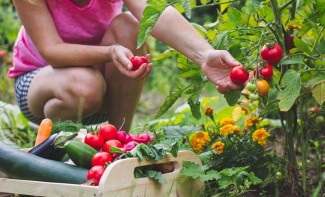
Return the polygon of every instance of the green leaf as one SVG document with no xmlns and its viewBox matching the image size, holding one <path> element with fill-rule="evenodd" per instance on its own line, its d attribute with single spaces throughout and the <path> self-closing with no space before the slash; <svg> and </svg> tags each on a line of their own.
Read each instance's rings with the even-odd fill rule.
<svg viewBox="0 0 325 197">
<path fill-rule="evenodd" d="M 185 78 L 196 77 L 201 78 L 201 72 L 198 70 L 190 70 L 185 72 L 184 72 L 179 75 L 180 77 Z"/>
<path fill-rule="evenodd" d="M 297 64 L 301 64 L 305 65 L 304 60 L 304 55 L 300 54 L 296 54 L 298 55 L 293 55 L 287 56 L 281 60 L 280 64 L 285 65 Z"/>
<path fill-rule="evenodd" d="M 217 35 L 216 42 L 214 44 L 214 48 L 217 49 L 222 49 L 222 48 L 225 44 L 227 40 L 228 36 L 229 31 L 228 33 L 228 31 L 225 31 L 221 32 L 221 33 Z"/>
<path fill-rule="evenodd" d="M 166 50 L 162 53 L 159 55 L 154 57 L 153 60 L 156 61 L 164 59 L 171 57 L 172 57 L 178 54 L 179 53 L 175 50 L 173 49 L 170 49 Z"/>
<path fill-rule="evenodd" d="M 210 170 L 206 172 L 206 175 L 201 177 L 200 180 L 203 181 L 208 181 L 217 180 L 221 179 L 222 176 L 221 175 L 218 171 L 212 170 Z"/>
<path fill-rule="evenodd" d="M 239 24 L 241 21 L 241 12 L 238 10 L 232 7 L 229 7 L 228 12 L 228 16 L 230 21 L 236 23 L 234 24 Z"/>
<path fill-rule="evenodd" d="M 111 153 L 122 154 L 123 154 L 123 151 L 120 149 L 116 147 L 112 147 L 114 146 L 110 147 L 110 149 L 109 149 Z"/>
<path fill-rule="evenodd" d="M 197 94 L 192 94 L 188 99 L 188 101 L 187 99 L 189 105 L 191 109 L 192 114 L 198 121 L 201 117 L 200 109 L 199 92 L 195 93 Z"/>
<path fill-rule="evenodd" d="M 228 104 L 228 105 L 233 106 L 236 104 L 237 104 L 237 103 L 239 99 L 241 94 L 241 90 L 235 90 L 237 91 L 233 91 L 225 93 L 224 96 Z"/>
<path fill-rule="evenodd" d="M 202 130 L 201 126 L 197 126 L 193 125 L 191 126 L 168 126 L 163 128 L 163 129 L 166 134 L 166 138 L 173 138 L 178 139 L 189 134 L 190 133 L 195 131 L 199 131 Z"/>
<path fill-rule="evenodd" d="M 250 181 L 251 181 L 253 185 L 257 185 L 263 182 L 262 181 L 262 180 L 255 176 L 256 175 L 252 172 L 251 172 L 247 175 Z"/>
<path fill-rule="evenodd" d="M 191 12 L 192 10 L 191 5 L 191 1 L 189 0 L 180 0 L 181 4 L 185 11 L 185 15 L 189 18 L 191 18 Z"/>
<path fill-rule="evenodd" d="M 79 134 L 75 132 L 69 132 L 61 131 L 55 139 L 53 143 L 55 148 L 64 148 L 64 144 L 68 141 L 73 139 L 74 138 Z"/>
<path fill-rule="evenodd" d="M 153 179 L 155 181 L 156 181 L 161 184 L 166 184 L 167 182 L 165 178 L 163 177 L 161 172 L 156 171 L 152 170 L 149 170 L 143 173 L 146 175 L 148 176 L 146 177 Z"/>
<path fill-rule="evenodd" d="M 192 26 L 204 37 L 208 36 L 207 35 L 207 30 L 206 30 L 204 26 L 203 28 L 203 26 L 196 23 L 192 23 Z"/>
<path fill-rule="evenodd" d="M 229 177 L 221 177 L 223 178 L 218 181 L 219 187 L 221 189 L 223 189 L 231 185 L 232 183 L 233 185 L 233 180 Z"/>
<path fill-rule="evenodd" d="M 180 175 L 188 177 L 197 178 L 201 178 L 204 174 L 205 176 L 205 170 L 206 172 L 207 168 L 206 166 L 200 166 L 200 165 L 190 161 L 184 161 L 183 164 L 181 172 L 180 170 Z"/>
<path fill-rule="evenodd" d="M 301 39 L 295 36 L 294 39 L 294 43 L 297 49 L 301 51 L 306 52 L 308 54 L 309 54 L 311 53 L 310 49 L 306 43 Z"/>
<path fill-rule="evenodd" d="M 301 87 L 301 83 L 300 76 L 301 74 L 292 69 L 288 69 L 290 70 L 287 70 L 282 79 L 281 84 L 281 89 L 278 95 L 278 99 L 280 100 L 279 105 L 280 110 L 285 112 L 289 110 L 295 102 L 297 98 L 299 95 Z"/>
<path fill-rule="evenodd" d="M 140 48 L 144 43 L 147 39 L 150 34 L 152 29 L 160 16 L 164 10 L 168 7 L 168 4 L 163 0 L 158 0 L 153 2 L 156 4 L 149 5 L 145 8 L 143 14 L 143 18 L 139 21 L 140 28 L 138 36 L 137 44 L 137 48 Z"/>
<path fill-rule="evenodd" d="M 165 100 L 163 104 L 160 108 L 156 115 L 155 114 L 155 118 L 157 118 L 164 114 L 167 110 L 171 108 L 172 105 L 176 102 L 178 98 L 180 98 L 184 90 L 183 88 L 177 87 L 178 88 L 171 89 L 169 94 Z"/>
<path fill-rule="evenodd" d="M 319 105 L 323 105 L 323 104 L 325 100 L 325 80 L 317 84 L 312 88 L 312 94 L 315 99 L 318 103 Z"/>
<path fill-rule="evenodd" d="M 241 55 L 242 49 L 241 51 L 241 46 L 240 42 L 236 42 L 230 46 L 229 50 L 228 50 L 231 55 L 235 58 L 239 57 Z"/>
</svg>

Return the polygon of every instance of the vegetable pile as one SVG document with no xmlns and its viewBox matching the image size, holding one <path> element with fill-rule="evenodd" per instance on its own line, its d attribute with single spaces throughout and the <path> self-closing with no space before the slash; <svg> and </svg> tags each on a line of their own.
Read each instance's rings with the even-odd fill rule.
<svg viewBox="0 0 325 197">
<path fill-rule="evenodd" d="M 53 182 L 94 185 L 98 185 L 103 174 L 108 165 L 117 160 L 132 157 L 136 157 L 140 160 L 146 159 L 149 160 L 161 160 L 172 148 L 174 157 L 177 153 L 175 147 L 168 147 L 155 141 L 154 137 L 148 131 L 137 134 L 133 134 L 118 130 L 114 125 L 106 123 L 100 124 L 93 130 L 88 131 L 84 129 L 82 131 L 80 124 L 70 121 L 66 121 L 53 124 L 50 119 L 44 119 L 41 123 L 37 134 L 35 146 L 27 152 L 10 147 L 4 143 L 0 143 L 0 171 L 4 173 L 11 178 Z M 135 171 L 136 178 L 147 176 L 160 183 L 166 183 L 161 173 L 148 168 L 137 168 Z"/>
</svg>

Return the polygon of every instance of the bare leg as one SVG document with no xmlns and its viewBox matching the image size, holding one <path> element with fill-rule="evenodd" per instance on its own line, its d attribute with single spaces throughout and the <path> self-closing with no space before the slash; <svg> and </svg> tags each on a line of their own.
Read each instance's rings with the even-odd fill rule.
<svg viewBox="0 0 325 197">
<path fill-rule="evenodd" d="M 108 112 L 109 116 L 109 122 L 119 127 L 122 125 L 124 120 L 126 120 L 122 128 L 127 131 L 129 130 L 135 110 L 141 94 L 142 88 L 146 80 L 132 79 L 122 75 L 112 63 L 108 63 L 105 67 L 105 79 L 107 83 L 107 92 L 105 96 L 104 110 Z M 145 46 L 137 50 L 136 48 L 138 29 L 139 31 L 138 22 L 131 14 L 123 13 L 116 17 L 111 24 L 102 41 L 101 45 L 109 45 L 118 44 L 123 46 L 131 50 L 134 55 L 141 55 L 145 56 L 148 52 L 146 44 Z"/>
<path fill-rule="evenodd" d="M 31 112 L 36 116 L 43 118 L 45 117 L 50 118 L 54 121 L 61 120 L 81 120 L 81 116 L 85 116 L 90 115 L 96 112 L 101 108 L 106 90 L 106 84 L 101 72 L 97 69 L 93 67 L 72 67 L 55 69 L 50 66 L 48 66 L 36 74 L 30 85 L 28 96 L 28 101 Z"/>
</svg>

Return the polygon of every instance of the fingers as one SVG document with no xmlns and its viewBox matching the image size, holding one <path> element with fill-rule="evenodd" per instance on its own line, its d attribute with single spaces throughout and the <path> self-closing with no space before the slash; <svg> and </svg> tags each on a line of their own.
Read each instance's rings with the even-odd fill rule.
<svg viewBox="0 0 325 197">
<path fill-rule="evenodd" d="M 244 89 L 242 88 L 245 86 L 240 86 L 235 84 L 230 81 L 221 81 L 221 80 L 217 82 L 217 86 L 216 88 L 218 92 L 222 94 L 233 91 L 238 90 Z"/>
<path fill-rule="evenodd" d="M 223 62 L 227 65 L 231 66 L 232 67 L 240 66 L 242 64 L 236 60 L 228 51 L 223 50 L 221 53 L 220 57 Z"/>
</svg>

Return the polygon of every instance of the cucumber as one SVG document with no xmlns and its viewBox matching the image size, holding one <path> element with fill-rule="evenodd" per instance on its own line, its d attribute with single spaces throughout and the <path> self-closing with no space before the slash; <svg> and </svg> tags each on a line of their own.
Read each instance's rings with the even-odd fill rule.
<svg viewBox="0 0 325 197">
<path fill-rule="evenodd" d="M 64 148 L 66 152 L 69 157 L 74 163 L 76 166 L 88 169 L 90 169 L 92 164 L 91 165 L 91 161 L 93 157 L 97 152 L 97 150 L 96 150 L 87 144 L 84 143 L 79 141 L 69 140 L 71 141 L 66 142 L 64 146 Z"/>
<path fill-rule="evenodd" d="M 87 176 L 88 170 L 71 165 L 58 161 L 51 160 L 40 157 L 9 146 L 0 141 L 0 171 L 4 173 L 9 177 L 15 179 L 33 180 L 38 181 L 51 182 L 66 183 L 79 184 L 87 182 Z"/>
</svg>

